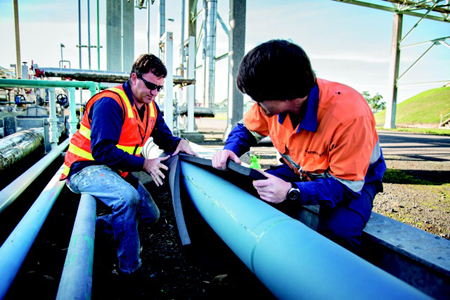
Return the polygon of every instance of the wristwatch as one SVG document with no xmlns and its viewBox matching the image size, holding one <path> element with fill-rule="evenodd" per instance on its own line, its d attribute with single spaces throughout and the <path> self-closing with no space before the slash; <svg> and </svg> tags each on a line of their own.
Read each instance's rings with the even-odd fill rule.
<svg viewBox="0 0 450 300">
<path fill-rule="evenodd" d="M 286 199 L 289 200 L 296 201 L 300 199 L 300 190 L 299 190 L 297 185 L 293 182 L 291 182 L 292 188 L 288 191 Z"/>
</svg>

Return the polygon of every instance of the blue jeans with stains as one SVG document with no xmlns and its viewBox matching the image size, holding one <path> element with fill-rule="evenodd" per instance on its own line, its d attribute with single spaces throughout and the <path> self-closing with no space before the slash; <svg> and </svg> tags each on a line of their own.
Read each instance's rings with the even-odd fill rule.
<svg viewBox="0 0 450 300">
<path fill-rule="evenodd" d="M 102 223 L 102 227 L 109 230 L 114 236 L 117 247 L 117 253 L 119 264 L 119 268 L 124 274 L 129 274 L 137 270 L 142 264 L 139 254 L 140 252 L 140 243 L 138 229 L 138 223 L 145 225 L 150 225 L 155 223 L 159 219 L 160 213 L 158 208 L 149 193 L 139 181 L 137 189 L 127 182 L 115 171 L 105 165 L 93 165 L 84 168 L 80 171 L 70 176 L 66 183 L 71 190 L 76 193 L 89 194 L 101 201 L 111 209 L 111 214 L 102 216 L 97 219 L 97 224 Z"/>
</svg>

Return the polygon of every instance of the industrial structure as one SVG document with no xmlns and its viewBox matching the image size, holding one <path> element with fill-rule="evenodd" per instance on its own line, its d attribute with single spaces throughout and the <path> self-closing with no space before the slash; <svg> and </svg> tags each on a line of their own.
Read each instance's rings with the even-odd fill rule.
<svg viewBox="0 0 450 300">
<path fill-rule="evenodd" d="M 172 200 L 175 206 L 181 202 L 179 189 L 184 189 L 188 196 L 184 201 L 191 201 L 206 221 L 252 272 L 280 299 L 305 298 L 396 298 L 425 299 L 429 297 L 445 299 L 450 296 L 450 267 L 448 256 L 450 246 L 448 241 L 383 217 L 374 213 L 364 233 L 365 244 L 379 251 L 371 257 L 373 265 L 322 237 L 313 230 L 317 213 L 313 207 L 306 207 L 299 221 L 288 217 L 208 169 L 210 152 L 200 148 L 200 164 L 182 158 L 170 168 Z M 99 57 L 101 46 L 97 34 L 97 44 L 82 45 L 79 37 L 80 69 L 49 68 L 33 69 L 36 80 L 23 77 L 29 72 L 28 66 L 21 66 L 18 24 L 18 0 L 13 0 L 16 24 L 16 78 L 0 79 L 0 88 L 8 89 L 19 95 L 21 89 L 43 89 L 47 97 L 48 115 L 38 113 L 38 96 L 30 109 L 26 120 L 9 119 L 2 122 L 9 139 L 3 139 L 8 145 L 0 148 L 0 157 L 8 157 L 6 169 L 36 148 L 36 144 L 45 143 L 47 155 L 0 191 L 0 214 L 23 193 L 42 172 L 65 151 L 78 125 L 77 112 L 82 113 L 82 103 L 75 103 L 77 88 L 82 98 L 82 89 L 91 96 L 111 84 L 125 81 L 129 75 L 126 70 L 134 60 L 134 9 L 151 9 L 155 1 L 107 0 L 107 42 L 106 47 L 107 71 L 91 70 L 91 48 L 96 49 Z M 165 30 L 165 0 L 158 0 L 159 20 L 159 54 L 168 68 L 165 92 L 161 100 L 166 122 L 174 131 L 180 114 L 175 102 L 186 105 L 187 125 L 182 134 L 195 141 L 198 135 L 195 126 L 195 115 L 214 115 L 215 61 L 228 58 L 228 116 L 225 136 L 243 116 L 243 97 L 234 84 L 239 62 L 244 55 L 245 43 L 246 0 L 230 0 L 228 26 L 217 13 L 217 0 L 206 0 L 201 3 L 197 0 L 181 1 L 183 14 L 181 61 L 180 67 L 173 64 L 174 44 L 172 33 Z M 97 210 L 95 199 L 84 194 L 80 199 L 80 204 L 56 298 L 63 299 L 90 296 L 92 285 L 93 249 L 95 242 L 95 218 Z M 54 176 L 0 248 L 0 299 L 6 295 L 52 207 L 65 185 L 59 180 L 62 168 Z M 404 74 L 399 75 L 400 49 L 403 41 L 424 18 L 450 23 L 449 1 L 379 1 L 388 6 L 365 1 L 333 0 L 388 11 L 394 14 L 390 79 L 392 86 L 385 127 L 395 128 L 395 111 L 398 82 Z M 215 52 L 217 23 L 221 23 L 228 36 L 229 52 L 218 57 Z M 417 24 L 402 38 L 402 18 L 404 14 L 419 17 Z M 89 70 L 81 69 L 81 48 L 87 48 L 89 53 Z M 28 129 L 32 121 L 45 129 L 13 135 L 16 128 Z M 424 54 L 437 44 L 449 47 L 448 36 L 428 42 L 432 44 Z M 195 106 L 195 94 L 201 94 L 203 107 L 211 111 L 204 112 Z M 331 273 L 335 282 L 327 288 L 318 287 Z M 195 86 L 198 76 L 203 76 L 203 91 Z M 40 77 L 57 78 L 69 78 L 74 80 L 39 80 Z M 240 173 L 230 166 L 227 171 L 236 176 Z M 174 99 L 175 89 L 179 89 L 180 99 Z M 17 97 L 15 103 L 24 105 L 24 99 Z M 348 280 L 354 273 L 361 277 Z M 68 130 L 62 135 L 61 125 Z M 69 115 L 64 115 L 64 108 L 68 108 Z M 7 123 L 13 128 L 10 133 Z M 410 273 L 403 269 L 412 268 Z M 201 61 L 196 59 L 202 53 Z M 33 135 L 33 143 L 28 142 Z"/>
</svg>

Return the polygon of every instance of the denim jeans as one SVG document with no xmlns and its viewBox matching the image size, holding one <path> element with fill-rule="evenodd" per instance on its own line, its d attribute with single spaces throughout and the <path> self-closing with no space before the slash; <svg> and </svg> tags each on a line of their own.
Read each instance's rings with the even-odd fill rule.
<svg viewBox="0 0 450 300">
<path fill-rule="evenodd" d="M 97 219 L 97 225 L 100 220 L 104 228 L 109 228 L 114 237 L 117 247 L 117 253 L 119 264 L 119 269 L 124 273 L 129 274 L 135 271 L 140 267 L 142 263 L 139 256 L 140 250 L 140 245 L 138 229 L 138 223 L 149 225 L 153 224 L 159 219 L 160 213 L 158 208 L 149 193 L 140 182 L 137 190 L 117 173 L 105 165 L 93 165 L 84 168 L 80 171 L 70 176 L 66 183 L 71 190 L 76 193 L 89 194 L 101 201 L 111 209 L 112 214 L 102 216 Z"/>
</svg>

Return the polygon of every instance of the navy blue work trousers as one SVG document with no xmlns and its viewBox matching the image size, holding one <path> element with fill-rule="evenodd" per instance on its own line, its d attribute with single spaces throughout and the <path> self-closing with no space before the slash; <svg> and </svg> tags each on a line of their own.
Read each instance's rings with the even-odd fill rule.
<svg viewBox="0 0 450 300">
<path fill-rule="evenodd" d="M 323 235 L 349 250 L 355 253 L 360 252 L 361 244 L 362 231 L 366 225 L 369 219 L 373 205 L 373 201 L 376 194 L 382 190 L 381 182 L 365 183 L 359 197 L 340 202 L 336 206 L 332 208 L 326 205 L 321 205 L 320 201 L 319 221 L 317 231 Z M 265 171 L 286 181 L 293 182 L 299 181 L 299 176 L 290 168 L 286 165 L 282 165 Z M 298 218 L 301 207 L 301 203 L 291 203 L 285 200 L 283 203 L 272 205 L 276 208 L 294 218 Z"/>
</svg>

